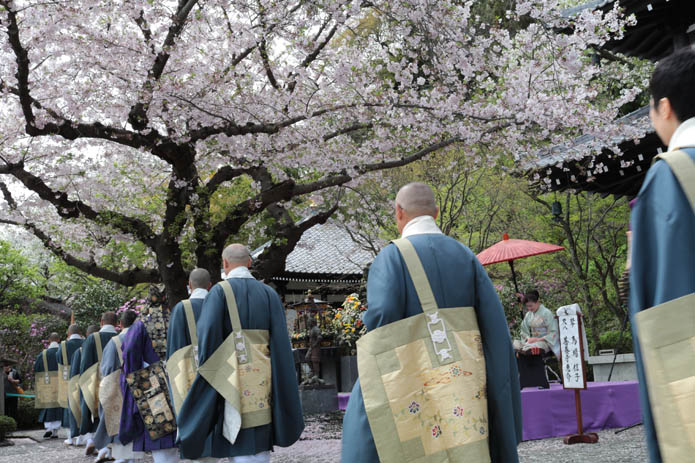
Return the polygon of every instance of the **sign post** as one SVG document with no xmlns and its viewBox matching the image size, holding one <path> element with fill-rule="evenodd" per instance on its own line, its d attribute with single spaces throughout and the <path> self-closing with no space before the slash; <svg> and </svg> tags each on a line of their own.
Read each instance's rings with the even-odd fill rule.
<svg viewBox="0 0 695 463">
<path fill-rule="evenodd" d="M 562 361 L 563 385 L 564 389 L 574 389 L 575 397 L 577 424 L 577 433 L 566 436 L 563 440 L 565 444 L 586 443 L 595 443 L 599 440 L 597 433 L 583 433 L 583 426 L 580 391 L 586 388 L 586 375 L 584 353 L 584 346 L 581 319 L 582 315 L 576 311 L 558 310 L 558 322 L 561 352 Z"/>
</svg>

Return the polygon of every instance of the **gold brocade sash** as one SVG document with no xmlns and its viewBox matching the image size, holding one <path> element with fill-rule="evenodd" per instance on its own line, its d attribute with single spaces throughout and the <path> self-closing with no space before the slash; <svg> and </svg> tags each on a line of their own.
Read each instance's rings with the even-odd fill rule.
<svg viewBox="0 0 695 463">
<path fill-rule="evenodd" d="M 121 367 L 115 370 L 102 379 L 99 385 L 98 399 L 104 412 L 105 426 L 108 436 L 114 436 L 118 434 L 120 425 L 123 402 L 123 397 L 120 384 L 123 360 L 122 359 L 122 341 L 120 336 L 115 336 L 110 339 L 114 344 L 118 355 Z"/>
<path fill-rule="evenodd" d="M 68 389 L 70 366 L 67 354 L 67 348 L 66 341 L 62 341 L 60 347 L 63 364 L 59 365 L 58 386 L 58 402 L 62 408 L 68 408 Z"/>
<path fill-rule="evenodd" d="M 79 424 L 81 421 L 80 394 L 79 381 L 80 375 L 76 374 L 69 380 L 68 387 L 69 398 L 68 401 L 69 407 L 75 420 L 79 428 Z"/>
<path fill-rule="evenodd" d="M 191 344 L 183 347 L 174 352 L 168 360 L 166 365 L 166 369 L 170 379 L 170 384 L 174 408 L 177 416 L 190 389 L 197 373 L 198 361 L 198 341 L 193 308 L 190 300 L 183 300 L 184 315 L 187 323 Z"/>
<path fill-rule="evenodd" d="M 102 348 L 100 334 L 99 332 L 93 334 L 96 346 L 98 361 L 89 367 L 86 371 L 81 374 L 78 383 L 83 397 L 93 417 L 98 417 L 98 400 L 99 386 L 101 379 L 100 370 L 99 368 L 102 357 Z"/>
<path fill-rule="evenodd" d="M 236 410 L 241 413 L 241 429 L 269 424 L 272 420 L 271 405 L 271 368 L 269 346 L 269 332 L 265 330 L 252 330 L 242 329 L 235 297 L 229 282 L 225 280 L 219 283 L 224 291 L 232 327 L 232 332 L 199 369 L 200 375 Z"/>
<path fill-rule="evenodd" d="M 642 357 L 650 404 L 662 459 L 665 463 L 691 461 L 695 450 L 695 292 L 639 312 L 634 316 Z M 678 180 L 695 214 L 695 164 L 687 154 L 680 150 L 658 155 L 669 164 L 674 175 Z"/>
<path fill-rule="evenodd" d="M 35 408 L 40 409 L 59 408 L 60 404 L 58 398 L 58 371 L 49 371 L 47 359 L 47 350 L 42 351 L 42 358 L 44 371 L 37 374 L 35 379 L 36 391 Z"/>
<path fill-rule="evenodd" d="M 489 463 L 487 400 L 485 360 L 475 310 L 471 307 L 448 308 L 439 310 L 424 269 L 412 244 L 406 238 L 393 241 L 403 256 L 424 313 L 376 328 L 357 341 L 358 368 L 364 405 L 381 463 L 426 462 L 448 463 L 461 462 Z"/>
</svg>

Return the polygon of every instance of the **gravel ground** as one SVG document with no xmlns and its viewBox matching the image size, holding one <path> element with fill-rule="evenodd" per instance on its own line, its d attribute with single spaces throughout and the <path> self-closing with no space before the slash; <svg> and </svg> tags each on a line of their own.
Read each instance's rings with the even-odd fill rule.
<svg viewBox="0 0 695 463">
<path fill-rule="evenodd" d="M 568 463 L 630 463 L 647 461 L 646 445 L 644 440 L 642 426 L 615 434 L 615 429 L 599 432 L 599 443 L 593 444 L 564 445 L 561 438 L 554 438 L 525 442 L 519 445 L 520 463 L 545 463 L 549 462 Z M 276 448 L 271 459 L 271 463 L 337 463 L 340 459 L 340 440 L 342 413 L 306 417 L 307 426 L 299 442 L 289 448 Z M 27 437 L 14 439 L 15 445 L 10 447 L 0 447 L 0 463 L 55 463 L 60 462 L 93 463 L 94 457 L 84 457 L 84 448 L 69 448 L 63 445 L 63 439 L 42 440 L 43 429 L 39 431 L 23 431 L 14 434 Z M 153 461 L 149 456 L 145 461 L 149 463 Z"/>
</svg>

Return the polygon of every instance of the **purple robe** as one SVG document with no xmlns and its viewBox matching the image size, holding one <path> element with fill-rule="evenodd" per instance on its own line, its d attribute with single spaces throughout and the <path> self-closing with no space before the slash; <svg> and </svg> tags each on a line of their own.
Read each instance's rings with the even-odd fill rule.
<svg viewBox="0 0 695 463">
<path fill-rule="evenodd" d="M 176 446 L 174 432 L 156 440 L 151 440 L 138 410 L 135 400 L 130 391 L 125 378 L 127 374 L 145 368 L 145 363 L 152 364 L 160 360 L 153 348 L 152 342 L 142 321 L 136 321 L 131 327 L 126 335 L 122 345 L 123 353 L 123 373 L 120 382 L 124 400 L 119 431 L 119 439 L 124 445 L 133 442 L 133 451 L 148 451 L 172 448 Z"/>
</svg>

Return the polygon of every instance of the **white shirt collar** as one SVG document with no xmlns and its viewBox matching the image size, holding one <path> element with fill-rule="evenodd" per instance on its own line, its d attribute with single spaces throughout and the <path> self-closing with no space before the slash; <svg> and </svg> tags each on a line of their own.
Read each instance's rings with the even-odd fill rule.
<svg viewBox="0 0 695 463">
<path fill-rule="evenodd" d="M 668 151 L 672 151 L 687 147 L 695 147 L 695 116 L 683 122 L 676 130 L 672 136 L 669 144 Z"/>
<path fill-rule="evenodd" d="M 129 327 L 122 329 L 119 335 L 125 335 L 128 331 L 131 328 Z"/>
<path fill-rule="evenodd" d="M 60 346 L 58 342 L 51 342 L 48 347 L 47 349 L 55 348 L 59 348 Z"/>
<path fill-rule="evenodd" d="M 68 339 L 68 340 L 79 339 L 81 340 L 84 339 L 82 335 L 78 334 L 72 334 Z"/>
<path fill-rule="evenodd" d="M 118 333 L 117 332 L 114 326 L 109 324 L 104 324 L 99 331 L 99 332 L 116 333 Z"/>
<path fill-rule="evenodd" d="M 195 288 L 191 293 L 189 297 L 189 299 L 203 299 L 207 296 L 208 292 L 209 291 L 203 288 Z"/>
<path fill-rule="evenodd" d="M 226 276 L 226 279 L 237 278 L 242 278 L 255 279 L 247 267 L 239 266 L 230 271 Z"/>
<path fill-rule="evenodd" d="M 434 218 L 428 215 L 424 215 L 415 218 L 409 221 L 403 229 L 401 237 L 405 238 L 409 236 L 423 234 L 442 234 L 442 232 L 437 225 Z"/>
</svg>

